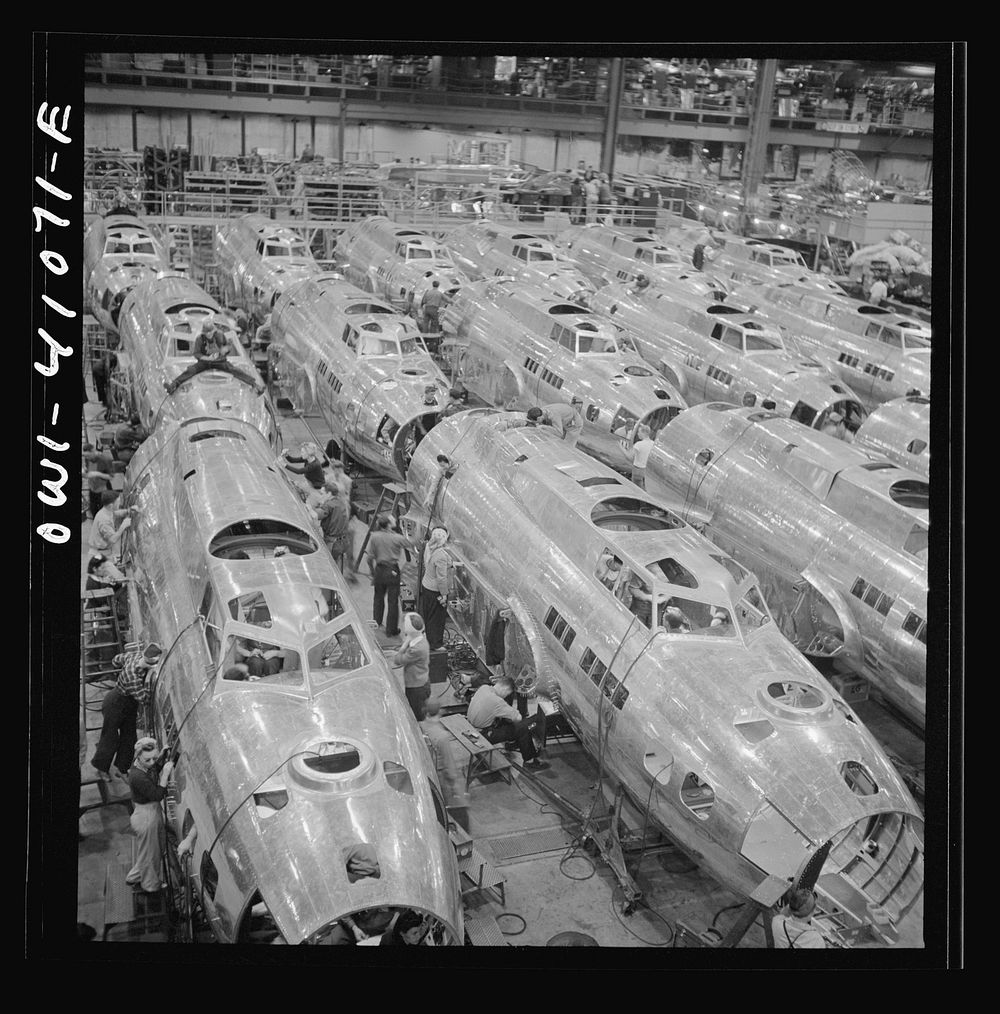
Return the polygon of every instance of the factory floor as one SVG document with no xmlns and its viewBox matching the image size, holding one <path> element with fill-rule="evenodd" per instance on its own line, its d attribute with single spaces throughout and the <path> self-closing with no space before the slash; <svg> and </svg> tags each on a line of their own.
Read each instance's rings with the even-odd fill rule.
<svg viewBox="0 0 1000 1014">
<path fill-rule="evenodd" d="M 623 892 L 606 862 L 574 846 L 578 828 L 557 811 L 536 783 L 548 785 L 577 809 L 587 813 L 595 804 L 597 765 L 573 738 L 550 742 L 545 753 L 550 768 L 526 776 L 515 769 L 508 785 L 498 773 L 471 780 L 469 822 L 475 846 L 504 877 L 504 905 L 493 891 L 468 893 L 466 913 L 473 917 L 482 910 L 496 918 L 510 945 L 545 946 L 554 936 L 571 931 L 591 937 L 598 945 L 611 947 L 692 946 L 691 938 L 677 930 L 680 922 L 696 934 L 713 928 L 722 936 L 737 919 L 742 899 L 721 887 L 674 846 L 650 845 L 636 868 L 634 853 L 628 863 L 643 900 L 630 915 L 623 915 Z M 84 812 L 80 817 L 78 920 L 96 929 L 99 940 L 105 929 L 105 878 L 110 861 L 130 862 L 132 845 L 128 806 L 111 803 Z M 89 760 L 95 748 L 100 722 L 101 690 L 97 684 L 88 687 L 87 760 L 82 769 L 81 807 L 102 802 Z M 301 419 L 286 416 L 282 421 L 283 446 L 292 447 L 322 434 L 308 430 Z M 922 899 L 905 922 L 899 946 L 922 947 Z M 364 567 L 351 591 L 362 615 L 368 616 L 372 597 Z M 102 409 L 92 394 L 84 408 L 92 443 L 99 428 Z M 637 835 L 642 831 L 643 813 L 626 803 L 622 811 L 623 824 Z M 758 920 L 743 937 L 740 947 L 764 947 L 764 933 Z M 434 684 L 431 691 L 443 706 L 455 701 L 451 684 Z M 126 783 L 118 778 L 109 786 L 109 799 L 128 798 Z M 594 812 L 606 812 L 614 791 L 609 783 Z M 89 520 L 82 523 L 81 572 L 86 559 Z M 356 547 L 360 547 L 365 528 L 354 520 Z M 375 632 L 383 646 L 392 647 L 399 639 L 388 640 L 380 629 Z M 120 926 L 108 939 L 119 939 Z M 143 936 L 142 940 L 157 940 L 156 934 Z"/>
</svg>

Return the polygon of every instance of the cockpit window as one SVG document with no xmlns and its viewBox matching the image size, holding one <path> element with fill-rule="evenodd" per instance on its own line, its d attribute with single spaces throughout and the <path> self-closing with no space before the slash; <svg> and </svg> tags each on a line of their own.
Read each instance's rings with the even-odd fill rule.
<svg viewBox="0 0 1000 1014">
<path fill-rule="evenodd" d="M 314 684 L 328 681 L 346 673 L 354 671 L 369 664 L 369 659 L 352 625 L 331 634 L 326 635 L 308 648 L 307 656 L 309 672 Z"/>
<path fill-rule="evenodd" d="M 617 343 L 614 338 L 597 334 L 592 335 L 583 333 L 585 325 L 580 325 L 577 331 L 578 352 L 582 354 L 602 354 L 615 353 L 619 351 Z"/>
<path fill-rule="evenodd" d="M 268 627 L 272 625 L 271 615 L 263 593 L 258 591 L 233 598 L 229 603 L 230 614 L 234 620 L 255 626 Z"/>
<path fill-rule="evenodd" d="M 736 617 L 741 633 L 745 636 L 770 622 L 770 617 L 765 604 L 755 585 L 749 589 L 745 596 L 736 603 Z"/>
<path fill-rule="evenodd" d="M 748 352 L 766 350 L 778 350 L 782 349 L 782 344 L 775 339 L 761 334 L 757 334 L 745 333 L 745 350 Z"/>
<path fill-rule="evenodd" d="M 735 637 L 736 633 L 728 608 L 677 597 L 670 597 L 658 604 L 658 624 L 671 633 L 688 633 L 724 637 Z"/>
<path fill-rule="evenodd" d="M 630 434 L 638 420 L 638 416 L 633 413 L 623 406 L 620 406 L 611 424 L 611 433 L 620 435 L 624 437 Z"/>
<path fill-rule="evenodd" d="M 151 241 L 134 241 L 132 247 L 132 254 L 140 254 L 155 255 L 155 247 Z"/>
<path fill-rule="evenodd" d="M 282 245 L 272 244 L 268 244 L 266 248 L 266 257 L 277 257 L 286 258 L 290 256 L 290 249 Z"/>
<path fill-rule="evenodd" d="M 790 418 L 807 426 L 811 426 L 817 415 L 817 411 L 806 403 L 800 400 L 795 406 L 790 414 Z"/>
<path fill-rule="evenodd" d="M 277 688 L 303 688 L 304 680 L 299 652 L 295 649 L 270 640 L 260 640 L 231 634 L 227 639 L 220 670 L 221 679 L 230 685 L 245 684 Z"/>
<path fill-rule="evenodd" d="M 528 258 L 530 262 L 545 262 L 552 261 L 556 258 L 549 251 L 536 249 L 528 250 L 529 256 Z"/>
<path fill-rule="evenodd" d="M 931 347 L 931 342 L 926 338 L 917 334 L 907 333 L 903 333 L 903 339 L 904 349 L 908 351 L 918 349 L 925 349 Z"/>
<path fill-rule="evenodd" d="M 407 249 L 406 260 L 427 259 L 433 259 L 433 252 L 431 249 L 414 246 L 409 246 Z"/>
<path fill-rule="evenodd" d="M 105 250 L 105 255 L 112 254 L 131 254 L 131 247 L 128 241 L 117 240 L 110 240 L 106 243 Z"/>
<path fill-rule="evenodd" d="M 698 587 L 698 582 L 694 574 L 673 558 L 667 557 L 651 563 L 647 565 L 655 577 L 661 575 L 670 584 L 694 589 Z"/>
<path fill-rule="evenodd" d="M 653 251 L 653 263 L 659 265 L 677 263 L 678 259 L 675 255 L 667 251 Z"/>
</svg>

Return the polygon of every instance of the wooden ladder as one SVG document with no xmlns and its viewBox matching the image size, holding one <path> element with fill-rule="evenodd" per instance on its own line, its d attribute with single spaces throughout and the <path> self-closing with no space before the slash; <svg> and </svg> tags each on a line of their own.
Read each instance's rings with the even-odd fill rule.
<svg viewBox="0 0 1000 1014">
<path fill-rule="evenodd" d="M 378 519 L 382 513 L 388 513 L 398 521 L 401 513 L 401 506 L 409 493 L 403 485 L 389 482 L 382 487 L 377 504 L 370 518 L 367 530 L 355 562 L 355 569 L 359 568 Z"/>
</svg>

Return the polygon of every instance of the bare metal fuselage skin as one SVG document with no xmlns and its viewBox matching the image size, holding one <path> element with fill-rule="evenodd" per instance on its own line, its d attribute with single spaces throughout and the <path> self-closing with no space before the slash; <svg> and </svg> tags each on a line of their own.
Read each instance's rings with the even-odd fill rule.
<svg viewBox="0 0 1000 1014">
<path fill-rule="evenodd" d="M 428 234 L 415 228 L 395 223 L 381 215 L 362 219 L 347 227 L 338 240 L 336 255 L 348 281 L 367 292 L 373 293 L 396 305 L 419 308 L 422 298 L 437 280 L 443 292 L 452 296 L 468 279 L 455 265 L 448 251 Z"/>
<path fill-rule="evenodd" d="M 249 215 L 232 222 L 228 228 L 218 230 L 216 237 L 216 254 L 223 271 L 223 284 L 227 302 L 241 306 L 259 324 L 266 321 L 279 295 L 289 287 L 306 278 L 320 274 L 321 270 L 303 240 L 294 231 L 282 226 L 261 215 Z"/>
<path fill-rule="evenodd" d="M 897 464 L 927 478 L 930 468 L 930 399 L 914 396 L 886 402 L 870 414 L 856 434 L 854 445 L 868 453 L 880 455 Z"/>
<path fill-rule="evenodd" d="M 621 447 L 622 441 L 634 442 L 639 422 L 647 422 L 654 433 L 687 404 L 675 388 L 647 366 L 632 348 L 623 343 L 614 325 L 581 307 L 550 296 L 546 291 L 519 283 L 482 281 L 465 286 L 444 313 L 443 328 L 465 344 L 460 373 L 467 388 L 487 402 L 510 409 L 526 409 L 582 397 L 580 447 L 616 468 L 628 468 L 631 460 Z M 610 348 L 606 353 L 583 349 Z"/>
<path fill-rule="evenodd" d="M 484 221 L 461 226 L 448 234 L 446 242 L 458 266 L 473 280 L 502 276 L 548 290 L 556 297 L 584 302 L 594 286 L 586 276 L 550 242 L 531 235 L 518 227 L 500 223 Z"/>
<path fill-rule="evenodd" d="M 159 272 L 167 270 L 168 264 L 161 244 L 137 217 L 124 215 L 95 218 L 87 233 L 84 243 L 84 273 L 85 285 L 92 313 L 110 334 L 118 334 L 118 323 L 121 307 L 129 292 L 139 283 L 155 278 Z"/>
<path fill-rule="evenodd" d="M 449 383 L 424 348 L 413 321 L 334 274 L 324 274 L 290 287 L 277 300 L 272 316 L 272 360 L 281 385 L 304 412 L 318 407 L 338 443 L 354 458 L 383 475 L 402 480 L 414 446 L 421 435 L 419 420 L 424 419 L 430 428 L 447 401 Z"/>
<path fill-rule="evenodd" d="M 724 282 L 710 273 L 695 270 L 686 258 L 648 236 L 633 236 L 609 226 L 592 224 L 570 228 L 559 235 L 557 241 L 596 284 L 603 285 L 609 282 L 631 283 L 642 272 L 652 283 L 667 290 L 674 288 L 715 299 L 724 299 L 729 289 Z"/>
<path fill-rule="evenodd" d="M 454 850 L 439 818 L 444 811 L 432 763 L 404 696 L 325 547 L 319 529 L 280 471 L 268 446 L 252 427 L 234 420 L 208 419 L 179 424 L 168 421 L 139 448 L 128 469 L 127 502 L 138 507 L 127 539 L 126 561 L 134 578 L 130 591 L 134 630 L 164 646 L 164 658 L 155 682 L 153 727 L 159 741 L 180 750 L 175 772 L 178 837 L 194 823 L 198 833 L 192 864 L 216 938 L 226 943 L 239 940 L 253 902 L 263 900 L 287 944 L 313 940 L 341 916 L 376 906 L 399 906 L 433 914 L 445 925 L 451 942 L 462 941 L 461 898 Z M 234 661 L 236 637 L 276 644 L 284 653 L 282 670 L 253 683 L 222 678 Z M 349 881 L 344 852 L 361 842 L 374 847 L 381 877 Z M 343 759 L 344 763 L 318 769 L 320 753 Z"/>
<path fill-rule="evenodd" d="M 926 396 L 930 391 L 930 350 L 923 339 L 892 321 L 859 317 L 862 334 L 845 327 L 850 318 L 843 310 L 843 301 L 798 286 L 740 285 L 734 291 L 734 298 L 756 307 L 756 313 L 782 327 L 788 345 L 819 360 L 852 387 L 869 411 L 887 401 L 903 397 L 914 391 Z"/>
<path fill-rule="evenodd" d="M 674 381 L 691 404 L 713 401 L 760 406 L 766 401 L 774 402 L 774 410 L 794 417 L 813 427 L 821 427 L 835 411 L 845 416 L 855 428 L 864 414 L 857 396 L 816 360 L 786 351 L 779 333 L 768 329 L 749 314 L 729 314 L 726 304 L 695 304 L 666 291 L 652 286 L 638 293 L 616 283 L 601 289 L 590 301 L 593 309 L 627 328 L 643 358 Z"/>
<path fill-rule="evenodd" d="M 220 416 L 247 422 L 267 439 L 273 448 L 278 442 L 278 428 L 269 397 L 255 391 L 256 369 L 238 341 L 235 323 L 206 292 L 190 279 L 180 275 L 167 275 L 138 284 L 125 299 L 119 319 L 121 345 L 118 355 L 118 370 L 124 373 L 132 393 L 133 408 L 146 428 L 153 431 L 163 419 L 183 420 L 205 416 Z M 249 378 L 244 381 L 223 370 L 203 371 L 181 385 L 171 396 L 163 386 L 196 361 L 193 352 L 196 337 L 205 327 L 214 325 L 221 327 L 229 340 L 229 360 Z"/>
<path fill-rule="evenodd" d="M 769 413 L 708 404 L 683 412 L 658 439 L 647 466 L 647 484 L 689 520 L 702 523 L 714 542 L 760 576 L 764 593 L 784 633 L 803 650 L 817 657 L 833 657 L 864 676 L 915 723 L 925 724 L 927 582 L 928 486 L 919 475 L 884 462 L 871 462 L 862 451 Z"/>
<path fill-rule="evenodd" d="M 442 421 L 416 451 L 408 477 L 415 512 L 406 521 L 412 530 L 431 522 L 446 524 L 456 569 L 452 618 L 474 646 L 480 648 L 499 609 L 510 608 L 527 633 L 539 692 L 552 696 L 591 752 L 603 756 L 604 766 L 653 819 L 726 886 L 746 896 L 769 874 L 793 878 L 822 842 L 835 841 L 817 890 L 865 923 L 868 903 L 883 895 L 898 920 L 922 891 L 922 823 L 918 809 L 885 755 L 836 692 L 784 638 L 765 612 L 749 608 L 757 581 L 651 496 L 541 428 L 527 428 L 524 415 L 477 409 Z M 691 611 L 720 607 L 739 624 L 670 633 L 636 617 L 619 597 L 620 584 L 603 585 L 595 573 L 609 553 L 642 579 L 655 601 L 671 595 Z M 879 791 L 864 796 L 850 789 L 842 774 L 853 761 L 868 771 Z M 668 556 L 687 573 L 678 586 L 648 564 Z M 434 458 L 443 452 L 456 468 L 443 478 Z M 784 690 L 806 694 L 791 705 Z M 873 875 L 873 865 L 881 867 L 885 887 Z M 866 846 L 881 857 L 870 866 Z M 889 859 L 893 841 L 903 851 Z"/>
</svg>

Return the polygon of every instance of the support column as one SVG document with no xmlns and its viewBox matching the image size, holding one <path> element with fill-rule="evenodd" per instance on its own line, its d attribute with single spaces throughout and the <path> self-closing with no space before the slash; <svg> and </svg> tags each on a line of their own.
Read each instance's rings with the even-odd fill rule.
<svg viewBox="0 0 1000 1014">
<path fill-rule="evenodd" d="M 753 107 L 749 122 L 747 143 L 744 153 L 741 178 L 743 211 L 741 229 L 744 234 L 748 231 L 746 227 L 755 209 L 758 189 L 764 178 L 766 158 L 776 74 L 777 60 L 758 61 L 754 93 Z"/>
<path fill-rule="evenodd" d="M 608 102 L 600 164 L 601 171 L 612 177 L 614 172 L 615 153 L 624 78 L 622 58 L 618 57 L 610 60 L 609 77 Z"/>
<path fill-rule="evenodd" d="M 345 160 L 345 134 L 347 115 L 347 102 L 342 88 L 340 101 L 340 105 L 338 125 L 338 159 L 343 164 Z M 359 132 L 359 143 L 360 141 L 360 130 Z"/>
</svg>

